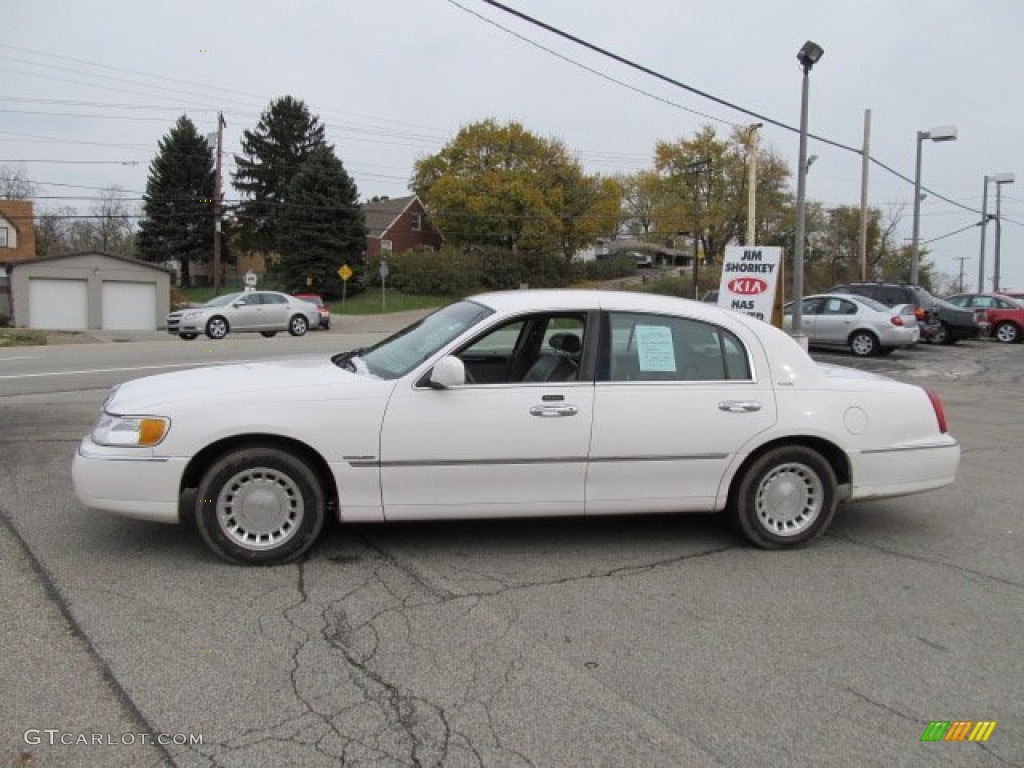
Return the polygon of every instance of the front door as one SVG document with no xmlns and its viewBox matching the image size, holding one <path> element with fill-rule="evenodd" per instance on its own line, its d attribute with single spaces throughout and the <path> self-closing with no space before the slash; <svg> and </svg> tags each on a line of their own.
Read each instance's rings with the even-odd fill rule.
<svg viewBox="0 0 1024 768">
<path fill-rule="evenodd" d="M 586 314 L 553 312 L 519 317 L 490 330 L 456 352 L 467 367 L 467 384 L 442 390 L 431 389 L 424 380 L 399 384 L 388 406 L 381 433 L 381 485 L 386 519 L 485 517 L 582 514 L 587 457 L 593 413 L 594 387 L 592 375 L 582 361 L 588 333 Z"/>
</svg>

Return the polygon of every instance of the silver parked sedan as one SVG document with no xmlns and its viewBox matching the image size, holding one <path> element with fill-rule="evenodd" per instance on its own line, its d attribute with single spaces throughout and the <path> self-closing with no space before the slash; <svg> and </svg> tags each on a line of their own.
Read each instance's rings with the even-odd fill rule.
<svg viewBox="0 0 1024 768">
<path fill-rule="evenodd" d="M 266 337 L 271 337 L 280 331 L 286 331 L 295 336 L 303 336 L 311 326 L 319 325 L 318 308 L 310 303 L 281 292 L 252 290 L 218 296 L 199 307 L 180 310 L 170 313 L 167 317 L 167 331 L 186 340 L 194 339 L 202 332 L 212 339 L 222 339 L 230 332 L 259 332 Z"/>
<path fill-rule="evenodd" d="M 801 327 L 811 346 L 827 346 L 847 348 L 858 357 L 890 353 L 896 348 L 915 344 L 921 334 L 913 315 L 903 315 L 898 308 L 891 308 L 871 298 L 850 294 L 820 294 L 803 298 Z M 792 330 L 792 301 L 784 307 L 784 330 Z"/>
</svg>

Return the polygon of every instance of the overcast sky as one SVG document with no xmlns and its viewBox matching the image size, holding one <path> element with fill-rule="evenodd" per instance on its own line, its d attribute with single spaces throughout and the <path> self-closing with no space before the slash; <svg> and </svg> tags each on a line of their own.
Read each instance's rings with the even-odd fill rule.
<svg viewBox="0 0 1024 768">
<path fill-rule="evenodd" d="M 202 132 L 215 130 L 218 109 L 226 115 L 225 160 L 229 173 L 242 129 L 252 128 L 271 99 L 287 94 L 300 98 L 326 123 L 328 135 L 363 196 L 405 194 L 414 159 L 438 151 L 464 124 L 489 117 L 518 120 L 533 132 L 562 139 L 592 173 L 628 172 L 651 166 L 654 142 L 688 137 L 708 123 L 723 135 L 754 118 L 624 67 L 477 0 L 261 0 L 202 2 L 191 0 L 36 0 L 6 6 L 0 54 L 0 165 L 20 160 L 42 195 L 88 197 L 97 191 L 61 185 L 120 186 L 138 198 L 157 144 L 179 114 L 188 113 Z M 956 143 L 924 143 L 923 185 L 960 206 L 929 196 L 922 202 L 921 242 L 966 230 L 927 244 L 939 270 L 956 276 L 962 256 L 969 289 L 977 284 L 984 175 L 1017 173 L 1019 183 L 1002 187 L 1002 287 L 1024 289 L 1024 3 L 1020 0 L 722 0 L 695 2 L 685 0 L 505 0 L 520 11 L 704 92 L 792 127 L 799 123 L 801 73 L 794 55 L 806 39 L 815 40 L 826 52 L 811 74 L 810 132 L 853 148 L 862 146 L 865 109 L 872 110 L 871 155 L 912 179 L 917 131 L 954 124 L 960 133 Z M 830 205 L 860 205 L 860 155 L 811 140 L 809 152 L 819 156 L 808 177 L 808 198 Z M 903 237 L 910 238 L 913 186 L 874 166 L 870 172 L 869 203 L 885 210 L 903 209 Z M 768 124 L 761 140 L 796 168 L 798 135 Z M 995 227 L 989 226 L 986 272 L 989 281 L 994 258 Z M 53 200 L 40 203 L 90 208 L 90 200 Z M 995 186 L 989 186 L 989 213 L 994 212 Z"/>
</svg>

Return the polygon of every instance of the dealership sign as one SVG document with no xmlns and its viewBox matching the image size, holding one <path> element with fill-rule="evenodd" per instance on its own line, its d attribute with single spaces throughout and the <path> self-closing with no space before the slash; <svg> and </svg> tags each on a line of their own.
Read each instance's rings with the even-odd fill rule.
<svg viewBox="0 0 1024 768">
<path fill-rule="evenodd" d="M 721 278 L 718 301 L 719 306 L 743 312 L 763 320 L 770 321 L 776 290 L 781 260 L 781 247 L 730 246 L 726 248 Z"/>
</svg>

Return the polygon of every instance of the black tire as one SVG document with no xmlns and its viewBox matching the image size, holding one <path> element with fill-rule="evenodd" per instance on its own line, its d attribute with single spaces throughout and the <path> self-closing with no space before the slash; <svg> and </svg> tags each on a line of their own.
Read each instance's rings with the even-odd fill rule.
<svg viewBox="0 0 1024 768">
<path fill-rule="evenodd" d="M 309 330 L 309 323 L 306 317 L 300 314 L 296 314 L 289 320 L 288 331 L 292 336 L 303 336 Z"/>
<path fill-rule="evenodd" d="M 261 335 L 267 338 L 271 338 L 277 335 L 277 331 L 264 331 L 260 333 L 262 334 Z"/>
<path fill-rule="evenodd" d="M 851 352 L 858 357 L 867 357 L 879 354 L 880 346 L 879 342 L 876 336 L 869 331 L 859 330 L 852 333 L 848 340 L 848 345 Z"/>
<path fill-rule="evenodd" d="M 222 339 L 230 332 L 230 327 L 226 319 L 220 316 L 216 316 L 209 319 L 206 325 L 205 334 L 212 339 Z"/>
<path fill-rule="evenodd" d="M 934 333 L 931 340 L 933 343 L 945 345 L 950 345 L 955 344 L 957 340 L 950 330 L 948 326 L 944 321 L 940 321 L 939 326 Z"/>
<path fill-rule="evenodd" d="M 992 335 L 999 341 L 1003 343 L 1020 343 L 1022 339 L 1021 329 L 1014 323 L 1010 321 L 1003 321 L 998 324 L 993 331 Z"/>
<path fill-rule="evenodd" d="M 178 337 L 184 340 L 193 340 L 197 338 L 198 334 L 194 333 L 181 333 Z"/>
<path fill-rule="evenodd" d="M 770 450 L 753 462 L 738 480 L 732 511 L 737 525 L 749 541 L 760 548 L 769 549 L 791 548 L 808 544 L 822 535 L 833 518 L 838 504 L 836 476 L 829 462 L 814 450 L 803 446 L 782 446 Z"/>
<path fill-rule="evenodd" d="M 323 489 L 317 476 L 305 462 L 289 451 L 269 446 L 252 446 L 227 453 L 210 466 L 199 485 L 196 497 L 195 516 L 197 527 L 206 544 L 219 556 L 233 564 L 268 565 L 287 563 L 301 556 L 314 544 L 323 527 L 326 513 Z"/>
</svg>

